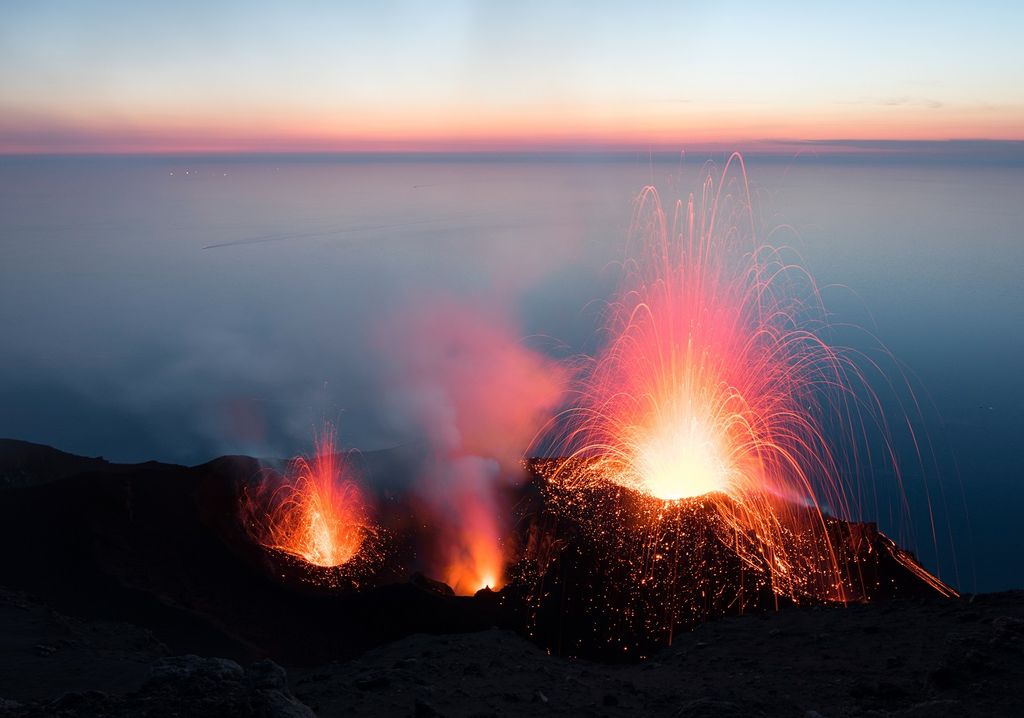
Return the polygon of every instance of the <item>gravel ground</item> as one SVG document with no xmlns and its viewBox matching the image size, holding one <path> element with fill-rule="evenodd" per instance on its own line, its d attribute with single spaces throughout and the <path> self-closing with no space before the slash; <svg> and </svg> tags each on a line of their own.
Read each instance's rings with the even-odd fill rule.
<svg viewBox="0 0 1024 718">
<path fill-rule="evenodd" d="M 68 618 L 17 592 L 0 592 L 0 716 L 126 716 L 510 716 L 569 715 L 618 716 L 894 716 L 1024 716 L 1024 592 L 980 595 L 957 600 L 906 601 L 826 609 L 798 609 L 718 620 L 677 637 L 676 643 L 643 663 L 610 665 L 550 656 L 513 633 L 496 630 L 456 635 L 414 635 L 378 648 L 352 661 L 283 668 L 266 659 L 244 667 L 226 658 L 168 655 L 167 649 L 144 630 L 123 623 L 85 622 Z"/>
</svg>

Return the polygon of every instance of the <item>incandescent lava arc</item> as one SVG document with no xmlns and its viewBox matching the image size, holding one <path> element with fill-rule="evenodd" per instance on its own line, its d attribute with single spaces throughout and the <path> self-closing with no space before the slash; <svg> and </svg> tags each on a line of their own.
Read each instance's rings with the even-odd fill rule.
<svg viewBox="0 0 1024 718">
<path fill-rule="evenodd" d="M 709 173 L 699 190 L 665 210 L 656 189 L 647 186 L 637 200 L 620 286 L 609 307 L 605 347 L 584 365 L 571 407 L 556 420 L 558 453 L 567 458 L 549 476 L 566 511 L 603 517 L 592 522 L 593 537 L 609 546 L 609 558 L 641 566 L 634 574 L 640 584 L 658 580 L 658 569 L 648 570 L 644 551 L 673 518 L 680 500 L 698 498 L 716 508 L 715 533 L 743 564 L 768 572 L 775 595 L 846 602 L 850 584 L 825 521 L 828 515 L 850 518 L 856 497 L 866 493 L 848 485 L 870 428 L 888 426 L 854 353 L 828 344 L 828 317 L 813 277 L 779 250 L 758 242 L 745 167 L 739 154 L 731 156 L 718 182 Z M 645 515 L 643 522 L 617 508 L 589 506 L 587 496 L 609 496 L 602 486 L 621 487 L 664 502 L 664 509 Z M 897 470 L 890 438 L 883 435 L 880 454 Z M 699 551 L 680 560 L 700 563 Z"/>
<path fill-rule="evenodd" d="M 367 549 L 366 543 L 376 536 L 377 530 L 369 518 L 369 510 L 352 468 L 345 457 L 336 453 L 333 436 L 329 428 L 317 439 L 315 456 L 310 459 L 299 457 L 293 459 L 284 477 L 266 477 L 255 496 L 246 498 L 244 508 L 250 533 L 265 548 L 282 552 L 317 567 L 330 568 L 347 566 Z"/>
</svg>

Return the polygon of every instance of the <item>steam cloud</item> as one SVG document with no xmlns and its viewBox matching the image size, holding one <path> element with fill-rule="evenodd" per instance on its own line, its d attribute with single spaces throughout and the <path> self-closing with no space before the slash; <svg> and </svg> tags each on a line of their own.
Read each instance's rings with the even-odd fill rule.
<svg viewBox="0 0 1024 718">
<path fill-rule="evenodd" d="M 470 309 L 448 298 L 421 305 L 394 318 L 376 341 L 384 357 L 385 397 L 398 428 L 425 441 L 429 450 L 414 490 L 434 524 L 431 531 L 436 537 L 432 569 L 459 593 L 471 593 L 487 585 L 500 586 L 504 562 L 501 487 L 522 477 L 521 459 L 561 399 L 567 374 L 560 366 L 522 344 L 512 322 L 500 312 Z"/>
</svg>

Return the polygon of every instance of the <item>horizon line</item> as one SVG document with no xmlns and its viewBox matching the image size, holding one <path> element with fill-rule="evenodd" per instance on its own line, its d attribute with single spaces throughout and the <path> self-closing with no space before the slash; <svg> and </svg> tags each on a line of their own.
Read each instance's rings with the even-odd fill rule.
<svg viewBox="0 0 1024 718">
<path fill-rule="evenodd" d="M 180 149 L 50 150 L 0 151 L 0 159 L 113 159 L 117 158 L 214 160 L 239 158 L 313 160 L 343 159 L 377 161 L 418 159 L 429 160 L 542 160 L 547 159 L 685 161 L 690 154 L 709 159 L 738 153 L 745 157 L 767 160 L 931 160 L 980 161 L 1013 164 L 1024 163 L 1024 139 L 955 138 L 939 140 L 873 139 L 838 138 L 834 139 L 782 140 L 773 139 L 731 143 L 697 143 L 688 147 L 647 146 L 542 145 L 515 147 L 436 146 L 379 148 L 372 149 L 240 148 Z"/>
<path fill-rule="evenodd" d="M 979 137 L 975 138 L 921 139 L 889 139 L 840 137 L 832 139 L 762 139 L 731 142 L 699 142 L 671 147 L 663 143 L 655 145 L 625 144 L 611 146 L 587 143 L 543 143 L 517 146 L 441 145 L 378 147 L 367 149 L 328 147 L 317 149 L 302 147 L 266 147 L 214 149 L 190 149 L 60 150 L 42 150 L 37 147 L 23 150 L 0 150 L 0 158 L 59 157 L 71 158 L 132 157 L 389 157 L 397 156 L 450 157 L 494 156 L 499 157 L 588 157 L 652 156 L 680 158 L 689 155 L 730 155 L 734 153 L 755 157 L 806 155 L 849 156 L 880 155 L 899 158 L 907 153 L 926 154 L 954 150 L 960 153 L 972 150 L 1016 150 L 1024 154 L 1024 139 Z"/>
</svg>

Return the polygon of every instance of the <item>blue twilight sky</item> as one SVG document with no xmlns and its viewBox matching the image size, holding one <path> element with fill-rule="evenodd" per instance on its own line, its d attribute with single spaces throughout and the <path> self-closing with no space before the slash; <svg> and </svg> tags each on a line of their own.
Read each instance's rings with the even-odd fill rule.
<svg viewBox="0 0 1024 718">
<path fill-rule="evenodd" d="M 1024 138 L 1024 2 L 707 3 L 409 2 L 344 3 L 60 2 L 44 1 L 0 5 L 0 152 L 414 149 L 478 147 L 743 144 L 770 140 Z"/>
</svg>

